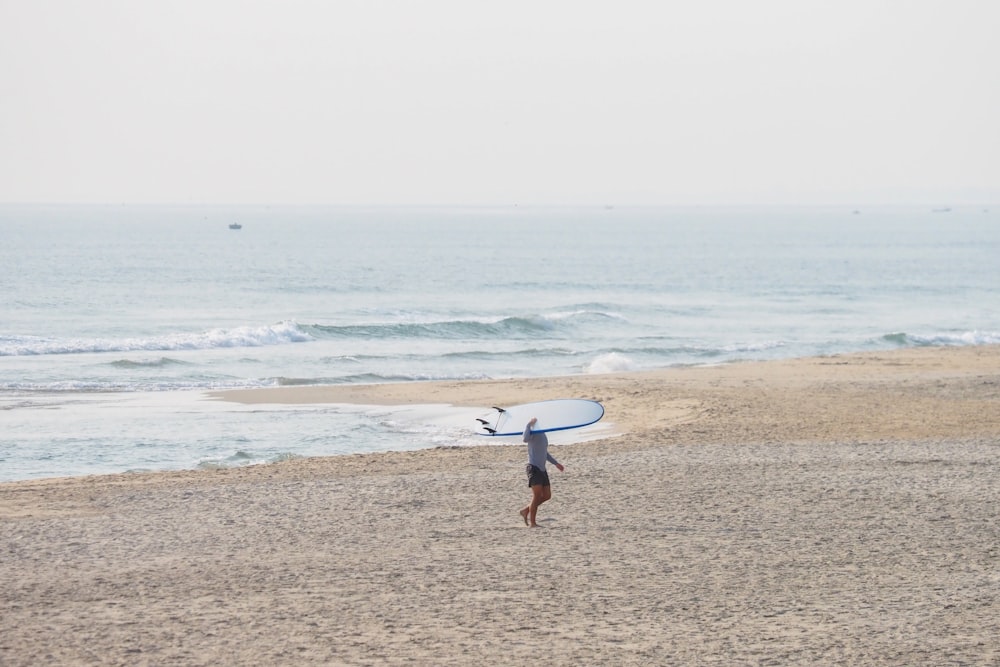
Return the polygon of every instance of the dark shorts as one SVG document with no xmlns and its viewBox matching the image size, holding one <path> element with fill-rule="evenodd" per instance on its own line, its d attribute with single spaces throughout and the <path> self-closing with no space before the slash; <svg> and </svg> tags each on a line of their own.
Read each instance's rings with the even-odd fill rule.
<svg viewBox="0 0 1000 667">
<path fill-rule="evenodd" d="M 550 486 L 550 481 L 547 472 L 535 466 L 528 464 L 526 468 L 528 479 L 528 486 L 530 487 L 538 485 L 545 486 L 545 487 Z"/>
</svg>

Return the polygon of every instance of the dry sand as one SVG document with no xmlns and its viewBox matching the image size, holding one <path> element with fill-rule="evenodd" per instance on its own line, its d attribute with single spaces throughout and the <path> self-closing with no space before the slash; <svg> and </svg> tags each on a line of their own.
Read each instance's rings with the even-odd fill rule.
<svg viewBox="0 0 1000 667">
<path fill-rule="evenodd" d="M 234 470 L 121 475 L 0 484 L 0 664 L 348 665 L 679 665 L 1000 665 L 1000 346 L 917 350 L 604 376 L 347 387 L 314 387 L 227 393 L 223 399 L 256 402 L 443 403 L 484 406 L 566 396 L 599 399 L 623 436 L 558 448 L 566 473 L 552 472 L 554 499 L 539 510 L 544 529 L 526 529 L 516 512 L 526 499 L 522 446 L 491 446 L 301 460 Z"/>
</svg>

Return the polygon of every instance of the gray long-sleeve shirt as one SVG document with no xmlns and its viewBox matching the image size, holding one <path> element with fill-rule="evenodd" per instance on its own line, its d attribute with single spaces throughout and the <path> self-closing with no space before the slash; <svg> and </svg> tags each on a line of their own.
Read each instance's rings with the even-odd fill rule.
<svg viewBox="0 0 1000 667">
<path fill-rule="evenodd" d="M 533 432 L 529 424 L 525 429 L 523 435 L 523 440 L 528 446 L 528 455 L 529 463 L 544 471 L 546 468 L 546 461 L 550 462 L 555 465 L 559 465 L 557 460 L 548 452 L 548 440 L 545 432 Z"/>
</svg>

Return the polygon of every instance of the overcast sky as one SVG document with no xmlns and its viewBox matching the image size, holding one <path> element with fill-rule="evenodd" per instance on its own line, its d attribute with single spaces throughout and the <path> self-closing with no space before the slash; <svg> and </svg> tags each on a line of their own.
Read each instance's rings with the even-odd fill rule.
<svg viewBox="0 0 1000 667">
<path fill-rule="evenodd" d="M 688 1 L 274 0 L 0 0 L 0 202 L 442 204 L 517 204 L 1000 203 L 1000 3 L 995 0 L 728 0 Z"/>
</svg>

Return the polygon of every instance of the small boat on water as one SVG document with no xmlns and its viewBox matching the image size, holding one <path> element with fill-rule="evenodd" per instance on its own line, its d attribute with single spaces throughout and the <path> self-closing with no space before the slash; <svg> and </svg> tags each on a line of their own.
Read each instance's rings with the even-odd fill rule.
<svg viewBox="0 0 1000 667">
<path fill-rule="evenodd" d="M 229 224 L 229 229 L 233 230 L 237 230 L 242 229 L 242 225 L 238 223 L 233 223 Z"/>
</svg>

